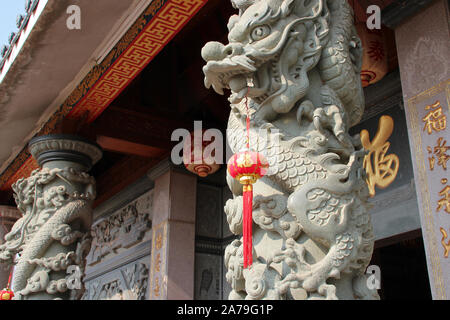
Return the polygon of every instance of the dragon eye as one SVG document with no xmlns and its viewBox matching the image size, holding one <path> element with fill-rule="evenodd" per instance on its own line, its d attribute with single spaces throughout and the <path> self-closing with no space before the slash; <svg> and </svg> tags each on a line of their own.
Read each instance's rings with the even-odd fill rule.
<svg viewBox="0 0 450 320">
<path fill-rule="evenodd" d="M 271 30 L 269 26 L 267 25 L 262 25 L 254 28 L 251 33 L 251 37 L 253 41 L 257 41 L 262 39 L 266 37 L 270 34 Z"/>
</svg>

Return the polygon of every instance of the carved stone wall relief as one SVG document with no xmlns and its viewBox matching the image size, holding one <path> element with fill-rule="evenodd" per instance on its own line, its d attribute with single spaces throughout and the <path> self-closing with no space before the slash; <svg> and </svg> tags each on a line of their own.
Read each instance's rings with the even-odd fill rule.
<svg viewBox="0 0 450 320">
<path fill-rule="evenodd" d="M 148 239 L 151 222 L 150 218 L 152 205 L 152 199 L 153 193 L 150 191 L 110 215 L 95 222 L 91 230 L 93 239 L 91 251 L 88 256 L 88 265 L 92 266 L 124 250 L 132 247 L 143 240 L 146 235 Z"/>
<path fill-rule="evenodd" d="M 86 282 L 86 291 L 83 297 L 84 300 L 146 300 L 147 298 L 149 271 L 149 258 L 147 257 L 131 263 L 130 263 L 125 266 L 112 270 L 106 274 L 90 280 Z"/>
<path fill-rule="evenodd" d="M 197 300 L 222 300 L 222 271 L 223 259 L 221 255 L 217 255 L 197 252 L 195 259 L 195 291 L 194 298 Z"/>
<path fill-rule="evenodd" d="M 89 300 L 143 300 L 148 299 L 149 272 L 151 244 L 151 215 L 153 203 L 153 190 L 150 190 L 116 210 L 111 208 L 111 212 L 98 218 L 91 228 L 92 239 L 92 246 L 87 259 L 87 266 L 85 280 L 87 291 L 82 299 Z"/>
</svg>

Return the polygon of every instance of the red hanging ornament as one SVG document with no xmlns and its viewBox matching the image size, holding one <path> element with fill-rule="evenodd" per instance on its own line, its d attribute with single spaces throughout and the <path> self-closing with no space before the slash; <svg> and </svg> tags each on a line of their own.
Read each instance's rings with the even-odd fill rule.
<svg viewBox="0 0 450 320">
<path fill-rule="evenodd" d="M 253 184 L 260 178 L 265 175 L 268 164 L 264 156 L 256 152 L 248 150 L 243 151 L 233 155 L 228 162 L 228 170 L 231 176 L 240 182 L 243 186 L 243 244 L 244 264 L 244 268 L 252 265 L 252 214 Z"/>
<path fill-rule="evenodd" d="M 8 288 L 6 288 L 0 291 L 0 300 L 12 300 L 13 296 L 14 298 L 14 293 Z"/>
<path fill-rule="evenodd" d="M 11 271 L 9 276 L 8 283 L 6 288 L 0 291 L 0 300 L 12 300 L 12 299 L 14 296 L 14 294 L 12 290 L 10 290 L 10 284 L 12 275 L 12 271 Z"/>
<path fill-rule="evenodd" d="M 249 144 L 249 133 L 250 123 L 248 109 L 248 104 L 247 107 L 247 117 L 246 121 L 247 127 L 247 148 L 239 153 L 233 155 L 229 160 L 227 165 L 228 171 L 232 177 L 240 182 L 243 186 L 243 245 L 244 267 L 245 268 L 252 265 L 252 211 L 253 189 L 253 184 L 260 178 L 264 176 L 269 165 L 265 157 L 261 154 L 250 150 Z M 247 96 L 246 98 L 246 105 L 247 103 Z"/>
</svg>

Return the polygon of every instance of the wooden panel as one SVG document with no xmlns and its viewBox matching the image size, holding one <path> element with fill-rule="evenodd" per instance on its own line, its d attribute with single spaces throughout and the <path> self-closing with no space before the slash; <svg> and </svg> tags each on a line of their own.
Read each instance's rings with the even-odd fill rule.
<svg viewBox="0 0 450 320">
<path fill-rule="evenodd" d="M 103 136 L 97 136 L 96 142 L 105 150 L 110 151 L 132 155 L 135 155 L 145 157 L 156 157 L 165 151 L 162 149 L 153 147 L 146 145 L 136 143 L 121 139 L 111 137 Z"/>
<path fill-rule="evenodd" d="M 128 156 L 121 160 L 104 174 L 97 178 L 97 198 L 94 203 L 94 207 L 98 206 L 99 204 L 108 199 L 147 173 L 149 169 L 157 164 L 169 155 L 169 153 L 164 153 L 159 157 L 149 158 L 134 156 Z"/>
<path fill-rule="evenodd" d="M 107 113 L 101 116 L 93 125 L 97 136 L 104 136 L 129 141 L 138 144 L 159 148 L 167 149 L 172 147 L 171 138 L 172 132 L 178 128 L 184 128 L 190 130 L 193 125 L 191 121 L 182 121 L 171 118 L 156 115 L 153 113 L 145 113 L 127 109 L 115 107 L 110 107 Z"/>
</svg>

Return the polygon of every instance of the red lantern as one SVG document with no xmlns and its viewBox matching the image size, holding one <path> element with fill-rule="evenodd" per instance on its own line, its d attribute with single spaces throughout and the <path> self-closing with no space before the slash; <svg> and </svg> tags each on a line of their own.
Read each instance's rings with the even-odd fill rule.
<svg viewBox="0 0 450 320">
<path fill-rule="evenodd" d="M 214 150 L 208 155 L 204 155 L 205 148 L 214 141 L 203 141 L 203 134 L 206 130 L 198 130 L 191 133 L 189 139 L 185 140 L 183 155 L 183 161 L 187 170 L 196 174 L 201 177 L 205 177 L 211 174 L 216 172 L 221 166 L 215 162 L 214 155 L 215 157 Z M 185 152 L 186 150 L 190 150 L 190 152 Z"/>
<path fill-rule="evenodd" d="M 244 185 L 243 188 L 243 244 L 244 268 L 252 265 L 252 213 L 253 185 L 257 180 L 266 174 L 266 170 L 269 166 L 267 161 L 264 156 L 256 152 L 248 150 L 243 151 L 235 154 L 229 159 L 227 167 L 230 175 Z"/>
<path fill-rule="evenodd" d="M 369 30 L 366 25 L 366 23 L 357 23 L 355 27 L 361 40 L 363 48 L 363 57 L 361 75 L 362 86 L 366 87 L 371 84 L 375 83 L 382 79 L 388 72 L 388 66 L 387 49 L 386 44 L 382 30 Z"/>
<path fill-rule="evenodd" d="M 13 296 L 14 298 L 14 293 L 8 288 L 6 288 L 0 291 L 0 300 L 12 300 Z"/>
</svg>

